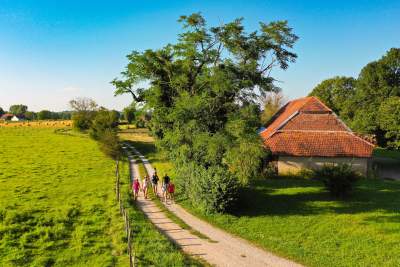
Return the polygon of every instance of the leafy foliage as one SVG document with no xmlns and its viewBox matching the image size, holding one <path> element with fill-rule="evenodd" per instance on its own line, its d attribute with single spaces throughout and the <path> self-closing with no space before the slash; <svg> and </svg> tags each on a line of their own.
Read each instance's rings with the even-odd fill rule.
<svg viewBox="0 0 400 267">
<path fill-rule="evenodd" d="M 336 113 L 340 114 L 346 111 L 346 107 L 350 104 L 348 102 L 354 95 L 356 80 L 351 77 L 340 77 L 338 76 L 333 78 L 325 80 L 316 86 L 309 95 L 317 96 L 321 100 L 328 106 Z"/>
<path fill-rule="evenodd" d="M 244 185 L 251 179 L 260 164 L 263 148 L 258 141 L 256 130 L 260 125 L 258 101 L 260 97 L 277 88 L 274 84 L 274 78 L 269 75 L 274 67 L 286 69 L 290 63 L 295 61 L 297 55 L 290 51 L 297 39 L 286 21 L 272 22 L 268 24 L 260 23 L 260 30 L 248 33 L 245 31 L 241 18 L 220 26 L 208 28 L 205 20 L 198 12 L 189 16 L 182 16 L 179 20 L 186 31 L 180 34 L 176 44 L 169 44 L 158 50 L 135 51 L 128 56 L 129 63 L 122 75 L 123 79 L 116 79 L 112 82 L 116 88 L 115 94 L 129 93 L 135 101 L 144 102 L 152 112 L 149 127 L 157 138 L 159 147 L 169 152 L 170 158 L 175 162 L 185 162 L 194 166 L 205 172 L 206 177 L 218 176 L 222 179 L 232 179 L 232 183 L 239 181 Z M 138 84 L 145 82 L 149 88 L 134 89 Z M 227 170 L 224 176 L 214 170 Z M 234 164 L 241 164 L 242 169 L 236 168 Z M 184 165 L 177 164 L 177 168 L 184 168 Z M 215 210 L 223 210 L 226 208 L 211 208 Z M 253 153 L 253 159 L 249 158 L 249 153 Z"/>
<path fill-rule="evenodd" d="M 117 128 L 119 121 L 119 116 L 117 112 L 113 111 L 103 110 L 101 110 L 97 112 L 96 113 L 92 122 L 91 121 L 91 125 L 89 133 L 92 138 L 96 140 L 100 140 L 102 136 L 102 134 L 106 131 L 110 131 L 116 133 Z"/>
<path fill-rule="evenodd" d="M 84 131 L 90 129 L 91 125 L 92 125 L 92 121 L 94 118 L 96 113 L 93 111 L 79 111 L 81 112 L 77 112 L 73 113 L 72 117 L 73 125 L 74 128 L 80 131 Z"/>
<path fill-rule="evenodd" d="M 40 120 L 45 120 L 52 119 L 53 117 L 52 113 L 50 113 L 52 112 L 47 110 L 43 110 L 37 113 L 37 118 Z"/>
<path fill-rule="evenodd" d="M 74 112 L 72 116 L 73 126 L 76 130 L 83 131 L 87 130 L 91 127 L 93 119 L 96 115 L 97 105 L 95 101 L 91 99 L 87 98 L 78 98 L 71 100 L 69 103 Z"/>
<path fill-rule="evenodd" d="M 263 125 L 266 125 L 276 112 L 287 102 L 285 96 L 280 91 L 278 92 L 271 92 L 267 94 L 266 95 L 263 100 L 263 109 L 261 115 L 261 121 Z"/>
<path fill-rule="evenodd" d="M 391 97 L 387 99 L 380 105 L 379 110 L 379 124 L 380 128 L 386 132 L 385 137 L 388 142 L 388 147 L 400 150 L 400 96 L 394 96 L 396 97 Z"/>
<path fill-rule="evenodd" d="M 5 115 L 5 112 L 0 106 L 0 118 L 4 113 Z"/>
<path fill-rule="evenodd" d="M 353 185 L 357 180 L 359 176 L 352 168 L 351 164 L 341 164 L 337 165 L 326 165 L 321 168 L 314 171 L 315 178 L 321 180 L 324 184 L 327 189 L 333 196 L 338 197 L 343 197 L 348 195 L 353 189 Z"/>
<path fill-rule="evenodd" d="M 330 107 L 355 130 L 359 132 L 375 135 L 379 146 L 384 147 L 398 147 L 399 137 L 396 133 L 396 121 L 391 118 L 390 112 L 396 112 L 394 106 L 396 101 L 392 99 L 400 96 L 400 48 L 391 48 L 381 59 L 369 63 L 362 69 L 356 81 L 352 78 L 338 77 L 326 80 L 313 89 L 310 95 L 316 95 Z"/>
<path fill-rule="evenodd" d="M 11 113 L 15 115 L 21 116 L 25 114 L 24 113 L 28 110 L 28 107 L 26 105 L 18 104 L 19 105 L 14 105 L 10 106 L 9 111 Z"/>
<path fill-rule="evenodd" d="M 137 104 L 133 103 L 131 105 L 123 109 L 124 119 L 127 120 L 129 124 L 133 122 L 135 120 L 137 108 L 136 110 L 136 105 Z"/>
<path fill-rule="evenodd" d="M 178 170 L 177 175 L 179 178 L 177 179 L 180 192 L 182 192 L 184 197 L 188 199 L 194 207 L 195 206 L 205 213 L 214 213 L 231 211 L 236 205 L 238 197 L 239 182 L 226 171 L 220 167 L 215 166 L 207 169 L 199 165 L 192 163 L 185 163 Z"/>
<path fill-rule="evenodd" d="M 119 140 L 118 136 L 114 130 L 108 128 L 104 130 L 99 138 L 99 143 L 100 149 L 104 154 L 113 159 L 116 160 L 120 159 L 122 155 L 122 149 Z"/>
</svg>

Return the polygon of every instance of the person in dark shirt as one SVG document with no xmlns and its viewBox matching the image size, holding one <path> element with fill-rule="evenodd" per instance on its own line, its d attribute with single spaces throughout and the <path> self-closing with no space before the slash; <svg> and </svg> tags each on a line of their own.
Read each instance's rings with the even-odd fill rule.
<svg viewBox="0 0 400 267">
<path fill-rule="evenodd" d="M 158 192 L 157 187 L 159 179 L 158 174 L 157 176 L 157 171 L 155 171 L 152 176 L 151 180 L 152 184 L 153 192 L 156 197 L 158 197 Z"/>
<path fill-rule="evenodd" d="M 162 187 L 162 196 L 165 202 L 167 200 L 168 192 L 168 187 L 170 182 L 170 178 L 166 173 L 164 177 L 163 176 Z"/>
</svg>

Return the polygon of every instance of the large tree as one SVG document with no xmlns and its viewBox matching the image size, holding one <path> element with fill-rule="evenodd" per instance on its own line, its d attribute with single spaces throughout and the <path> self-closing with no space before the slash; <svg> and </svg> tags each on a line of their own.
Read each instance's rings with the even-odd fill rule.
<svg viewBox="0 0 400 267">
<path fill-rule="evenodd" d="M 74 128 L 79 130 L 82 131 L 87 130 L 90 128 L 98 107 L 97 103 L 92 99 L 88 98 L 75 98 L 69 102 L 70 105 L 73 110 L 72 121 L 73 119 L 73 124 Z"/>
<path fill-rule="evenodd" d="M 356 81 L 353 77 L 336 76 L 336 77 L 325 80 L 316 86 L 309 95 L 316 96 L 320 99 L 334 111 L 338 114 L 347 112 L 348 102 L 354 95 Z"/>
<path fill-rule="evenodd" d="M 21 116 L 25 114 L 25 113 L 28 109 L 29 108 L 25 105 L 19 104 L 18 105 L 14 105 L 10 106 L 9 111 L 11 113 L 15 115 Z"/>
<path fill-rule="evenodd" d="M 0 118 L 4 113 L 5 115 L 5 112 L 0 106 Z"/>
<path fill-rule="evenodd" d="M 379 110 L 379 116 L 378 120 L 379 126 L 385 133 L 385 137 L 387 141 L 388 147 L 396 149 L 400 149 L 400 97 L 395 96 L 387 99 L 380 105 Z"/>
<path fill-rule="evenodd" d="M 179 174 L 179 166 L 197 166 L 192 174 L 201 169 L 208 173 L 207 177 L 220 177 L 222 173 L 231 179 L 238 179 L 243 185 L 256 174 L 263 152 L 262 144 L 256 134 L 256 129 L 260 126 L 258 101 L 266 93 L 277 89 L 270 71 L 275 67 L 286 69 L 290 63 L 295 61 L 297 55 L 290 50 L 297 39 L 286 21 L 278 21 L 267 24 L 261 22 L 259 31 L 246 32 L 241 19 L 214 27 L 207 27 L 205 19 L 197 13 L 189 16 L 183 16 L 179 19 L 185 30 L 179 35 L 177 44 L 169 44 L 159 50 L 134 51 L 128 57 L 129 63 L 122 75 L 122 79 L 116 79 L 112 82 L 116 88 L 115 94 L 129 93 L 135 101 L 145 101 L 147 106 L 152 110 L 151 128 L 158 140 L 161 147 L 167 150 L 177 166 Z M 141 84 L 149 84 L 147 88 L 134 89 Z"/>
<path fill-rule="evenodd" d="M 261 121 L 263 125 L 266 125 L 276 113 L 287 101 L 286 97 L 284 96 L 282 92 L 278 91 L 280 92 L 271 92 L 266 95 L 263 99 L 262 101 L 263 109 L 261 115 Z"/>
<path fill-rule="evenodd" d="M 386 130 L 382 129 L 379 124 L 379 111 L 380 105 L 386 101 L 388 97 L 400 96 L 400 48 L 391 48 L 380 60 L 369 63 L 362 69 L 357 81 L 355 94 L 352 100 L 351 106 L 354 111 L 352 127 L 359 131 L 375 134 L 379 145 L 385 146 L 388 140 L 385 136 Z"/>
<path fill-rule="evenodd" d="M 133 122 L 135 119 L 137 110 L 137 106 L 135 102 L 133 102 L 128 106 L 123 109 L 123 112 L 124 118 L 129 124 Z"/>
<path fill-rule="evenodd" d="M 322 82 L 314 88 L 310 94 L 317 96 L 322 100 L 345 120 L 351 128 L 358 132 L 369 134 L 373 134 L 376 138 L 379 145 L 384 147 L 388 145 L 394 148 L 396 143 L 400 142 L 400 136 L 393 133 L 394 120 L 389 112 L 395 112 L 393 104 L 397 103 L 395 99 L 400 96 L 400 48 L 391 48 L 381 59 L 368 63 L 361 71 L 357 80 L 346 77 L 335 77 Z"/>
</svg>

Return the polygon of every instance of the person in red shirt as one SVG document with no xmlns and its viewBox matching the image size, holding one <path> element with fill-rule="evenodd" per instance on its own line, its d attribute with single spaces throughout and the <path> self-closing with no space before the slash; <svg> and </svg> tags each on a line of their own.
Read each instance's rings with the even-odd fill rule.
<svg viewBox="0 0 400 267">
<path fill-rule="evenodd" d="M 171 181 L 168 185 L 168 193 L 172 203 L 174 202 L 174 195 L 175 187 L 173 183 Z"/>
</svg>

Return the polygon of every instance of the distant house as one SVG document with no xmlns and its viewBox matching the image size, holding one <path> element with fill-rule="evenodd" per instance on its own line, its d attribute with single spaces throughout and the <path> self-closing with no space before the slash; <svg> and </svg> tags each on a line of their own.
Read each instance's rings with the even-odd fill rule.
<svg viewBox="0 0 400 267">
<path fill-rule="evenodd" d="M 374 148 L 373 144 L 355 135 L 335 114 L 335 113 L 316 97 L 306 97 L 294 100 L 288 103 L 277 112 L 263 130 L 259 133 L 263 140 L 265 147 L 269 149 L 272 153 L 272 161 L 277 168 L 279 174 L 295 173 L 303 169 L 316 169 L 328 163 L 351 163 L 354 169 L 364 175 L 367 175 L 372 154 Z"/>
<path fill-rule="evenodd" d="M 3 114 L 0 118 L 1 120 L 10 121 L 14 116 L 15 115 L 8 113 Z"/>
<path fill-rule="evenodd" d="M 11 118 L 11 122 L 12 121 L 16 122 L 21 120 L 23 119 L 15 115 Z"/>
</svg>

